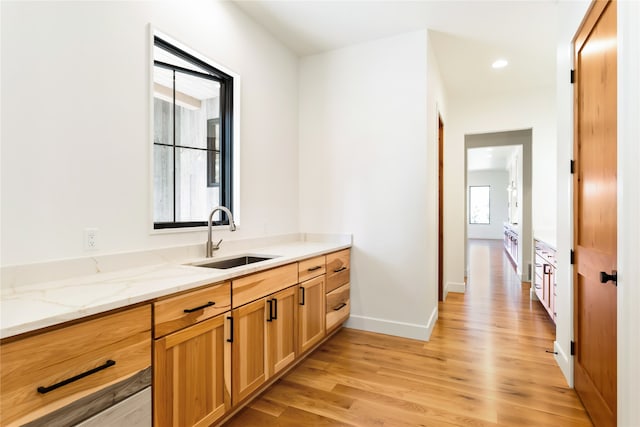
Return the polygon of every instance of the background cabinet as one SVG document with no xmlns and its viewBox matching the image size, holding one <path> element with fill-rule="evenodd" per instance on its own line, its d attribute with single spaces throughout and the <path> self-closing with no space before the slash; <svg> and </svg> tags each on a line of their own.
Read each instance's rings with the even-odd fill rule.
<svg viewBox="0 0 640 427">
<path fill-rule="evenodd" d="M 534 277 L 535 292 L 537 297 L 555 324 L 556 316 L 555 306 L 556 288 L 556 270 L 557 266 L 555 249 L 546 243 L 536 239 L 535 242 L 535 279 Z"/>
<path fill-rule="evenodd" d="M 509 226 L 505 224 L 504 227 L 504 244 L 505 250 L 511 262 L 516 270 L 518 265 L 518 244 L 519 236 L 517 231 Z"/>
</svg>

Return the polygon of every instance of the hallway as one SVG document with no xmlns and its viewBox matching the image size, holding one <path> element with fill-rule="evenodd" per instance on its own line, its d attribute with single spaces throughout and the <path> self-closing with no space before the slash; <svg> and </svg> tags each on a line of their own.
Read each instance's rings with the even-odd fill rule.
<svg viewBox="0 0 640 427">
<path fill-rule="evenodd" d="M 552 355 L 544 352 L 553 347 L 554 326 L 539 303 L 530 301 L 528 289 L 523 289 L 503 251 L 501 241 L 476 240 L 469 243 L 469 281 L 466 294 L 449 294 L 446 302 L 439 305 L 439 318 L 428 343 L 345 328 L 306 359 L 239 414 L 226 426 L 394 426 L 591 426 L 590 422 L 574 391 L 568 387 Z"/>
</svg>

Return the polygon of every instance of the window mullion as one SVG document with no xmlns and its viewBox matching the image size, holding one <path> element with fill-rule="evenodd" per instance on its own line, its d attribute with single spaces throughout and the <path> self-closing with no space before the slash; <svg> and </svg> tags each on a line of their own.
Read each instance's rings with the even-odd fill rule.
<svg viewBox="0 0 640 427">
<path fill-rule="evenodd" d="M 177 71 L 173 70 L 173 83 L 172 87 L 173 91 L 173 145 L 173 195 L 173 222 L 176 223 L 177 222 L 176 209 L 176 158 L 177 153 L 176 146 L 176 124 L 177 120 L 176 113 L 176 72 Z"/>
</svg>

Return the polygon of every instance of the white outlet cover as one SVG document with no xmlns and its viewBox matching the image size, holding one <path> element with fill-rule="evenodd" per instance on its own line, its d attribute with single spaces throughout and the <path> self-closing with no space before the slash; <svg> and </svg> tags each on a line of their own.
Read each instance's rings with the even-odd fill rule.
<svg viewBox="0 0 640 427">
<path fill-rule="evenodd" d="M 85 228 L 84 233 L 84 237 L 83 242 L 84 250 L 92 251 L 98 249 L 98 228 Z"/>
</svg>

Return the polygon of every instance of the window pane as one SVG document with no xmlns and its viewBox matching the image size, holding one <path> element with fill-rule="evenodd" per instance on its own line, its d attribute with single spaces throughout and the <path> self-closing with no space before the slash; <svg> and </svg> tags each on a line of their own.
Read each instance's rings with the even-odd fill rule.
<svg viewBox="0 0 640 427">
<path fill-rule="evenodd" d="M 154 145 L 154 222 L 173 222 L 173 148 L 159 145 Z"/>
<path fill-rule="evenodd" d="M 219 117 L 220 102 L 219 98 L 220 86 L 218 82 L 194 76 L 176 72 L 175 87 L 176 107 L 176 145 L 199 148 L 207 148 L 207 121 Z"/>
<path fill-rule="evenodd" d="M 154 97 L 154 144 L 162 144 L 173 145 L 173 117 L 172 104 L 156 97 Z"/>
<path fill-rule="evenodd" d="M 220 131 L 219 118 L 216 118 L 207 120 L 207 149 L 208 147 L 207 159 L 208 179 L 207 184 L 210 186 L 219 185 L 221 180 L 220 171 Z"/>
<path fill-rule="evenodd" d="M 182 148 L 177 148 L 176 153 L 176 222 L 199 221 L 206 221 L 212 208 L 221 204 L 219 187 L 209 187 L 207 184 L 207 151 L 194 149 Z M 214 220 L 219 220 L 220 216 L 219 212 L 214 216 Z"/>
<path fill-rule="evenodd" d="M 469 222 L 472 224 L 490 224 L 490 186 L 469 186 Z"/>
</svg>

